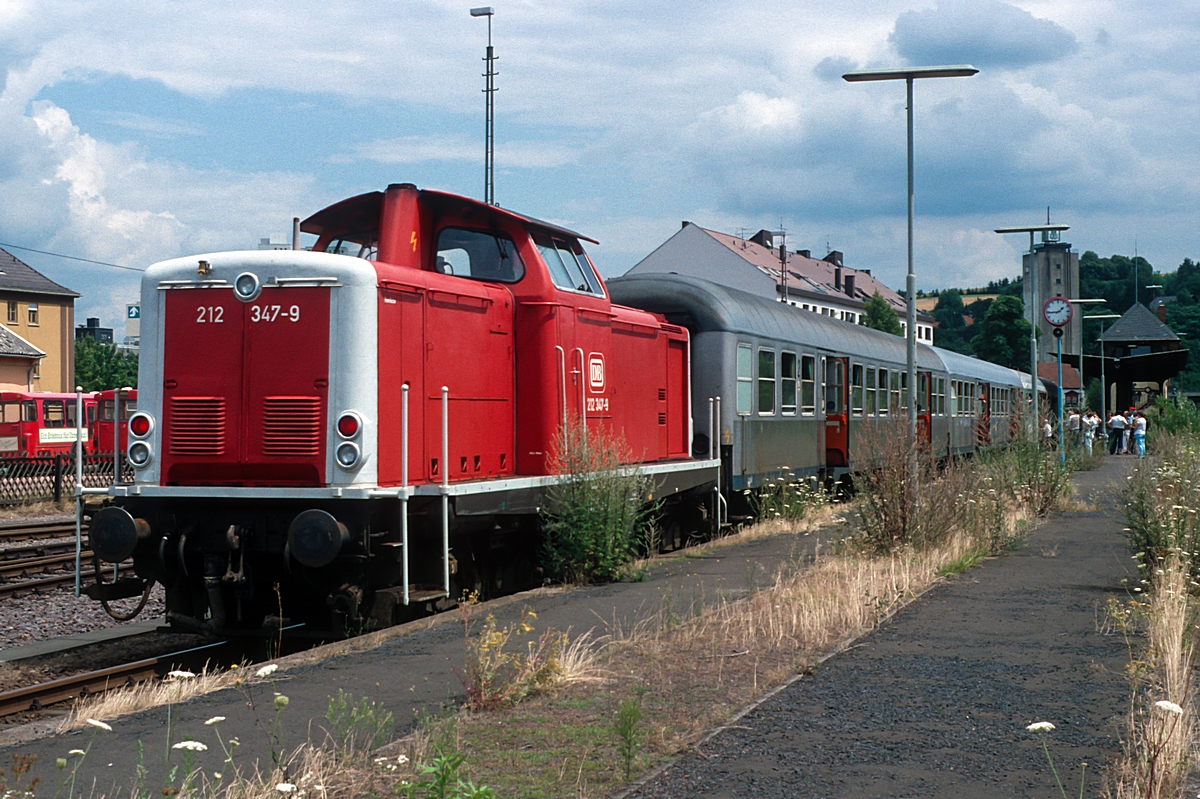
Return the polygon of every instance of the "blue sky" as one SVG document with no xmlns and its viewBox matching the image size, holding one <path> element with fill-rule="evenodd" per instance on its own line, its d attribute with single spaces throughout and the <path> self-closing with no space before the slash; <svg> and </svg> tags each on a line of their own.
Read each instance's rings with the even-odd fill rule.
<svg viewBox="0 0 1200 799">
<path fill-rule="evenodd" d="M 676 231 L 683 219 L 728 232 L 785 226 L 794 248 L 843 250 L 850 266 L 870 268 L 892 286 L 902 286 L 905 260 L 903 84 L 846 84 L 839 76 L 851 68 L 971 62 L 982 71 L 973 78 L 923 81 L 916 86 L 916 263 L 920 288 L 978 284 L 1017 273 L 1023 239 L 994 235 L 993 227 L 1044 222 L 1047 204 L 1077 250 L 1142 254 L 1163 270 L 1200 253 L 1200 5 L 1084 0 L 917 2 L 583 3 L 494 0 L 498 64 L 496 198 L 502 205 L 586 232 L 602 242 L 590 251 L 605 275 L 622 273 Z M 482 187 L 482 57 L 487 25 L 468 16 L 469 3 L 419 2 L 113 3 L 0 0 L 0 241 L 139 267 L 175 255 L 253 247 L 263 236 L 287 234 L 292 216 L 303 217 L 343 197 L 404 181 L 479 197 Z M 125 302 L 137 297 L 137 275 L 14 251 L 49 276 L 83 293 L 76 314 L 117 324 Z"/>
</svg>

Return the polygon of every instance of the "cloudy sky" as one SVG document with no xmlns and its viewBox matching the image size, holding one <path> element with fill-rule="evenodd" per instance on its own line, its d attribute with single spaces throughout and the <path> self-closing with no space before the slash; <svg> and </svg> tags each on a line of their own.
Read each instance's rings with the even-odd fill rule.
<svg viewBox="0 0 1200 799">
<path fill-rule="evenodd" d="M 850 266 L 871 268 L 892 286 L 902 287 L 905 259 L 904 84 L 846 84 L 840 74 L 858 68 L 970 62 L 981 71 L 974 77 L 916 83 L 916 256 L 919 287 L 974 285 L 1016 273 L 1027 238 L 997 236 L 993 227 L 1044 222 L 1047 205 L 1079 252 L 1140 253 L 1165 270 L 1200 252 L 1200 4 L 1152 1 L 850 0 L 843 2 L 604 2 L 492 0 L 498 64 L 496 199 L 501 205 L 580 230 L 602 241 L 590 251 L 605 275 L 620 274 L 675 232 L 683 219 L 732 233 L 785 226 L 792 248 L 843 250 Z M 252 247 L 264 236 L 289 234 L 291 222 L 341 198 L 403 181 L 480 197 L 482 190 L 482 57 L 487 24 L 468 15 L 468 2 L 308 2 L 0 0 L 0 242 L 137 267 L 171 256 Z M 12 250 L 48 276 L 85 294 L 76 312 L 119 325 L 124 303 L 137 297 L 137 274 Z"/>
</svg>

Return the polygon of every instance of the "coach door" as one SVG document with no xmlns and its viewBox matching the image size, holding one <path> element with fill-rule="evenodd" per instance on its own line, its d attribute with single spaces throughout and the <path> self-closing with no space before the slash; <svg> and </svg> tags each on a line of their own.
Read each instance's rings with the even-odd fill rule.
<svg viewBox="0 0 1200 799">
<path fill-rule="evenodd" d="M 833 356 L 822 356 L 822 365 L 824 393 L 826 467 L 848 467 L 848 453 L 849 435 L 847 407 L 846 385 L 847 359 Z"/>
<path fill-rule="evenodd" d="M 976 427 L 976 447 L 986 447 L 990 441 L 990 420 L 991 410 L 990 383 L 978 383 L 976 389 L 978 396 L 977 412 L 975 421 Z"/>
<path fill-rule="evenodd" d="M 928 448 L 931 444 L 931 411 L 932 407 L 931 394 L 931 377 L 929 372 L 918 372 L 917 411 L 917 429 L 919 440 Z"/>
</svg>

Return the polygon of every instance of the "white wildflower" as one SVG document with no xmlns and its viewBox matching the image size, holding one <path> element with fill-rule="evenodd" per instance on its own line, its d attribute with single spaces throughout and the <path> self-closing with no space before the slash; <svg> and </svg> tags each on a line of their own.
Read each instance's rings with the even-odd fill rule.
<svg viewBox="0 0 1200 799">
<path fill-rule="evenodd" d="M 296 786 L 292 783 L 282 782 L 275 786 L 277 791 L 283 793 L 291 793 L 296 790 Z"/>
<path fill-rule="evenodd" d="M 227 718 L 223 716 L 214 716 L 206 721 L 205 724 L 207 726 L 211 726 L 219 723 L 225 720 Z"/>
<path fill-rule="evenodd" d="M 1168 700 L 1159 700 L 1154 704 L 1158 708 L 1176 715 L 1183 715 L 1183 708 L 1179 705 Z"/>
<path fill-rule="evenodd" d="M 172 748 L 178 750 L 185 750 L 199 752 L 207 751 L 208 747 L 199 741 L 186 740 L 174 744 Z"/>
<path fill-rule="evenodd" d="M 184 670 L 173 670 L 167 673 L 167 677 L 179 680 L 184 680 L 196 678 L 196 674 L 192 672 Z"/>
<path fill-rule="evenodd" d="M 86 723 L 92 726 L 92 727 L 106 731 L 112 731 L 112 727 L 108 724 L 102 721 L 90 718 L 86 719 Z"/>
<path fill-rule="evenodd" d="M 84 750 L 78 749 L 73 749 L 68 752 L 69 755 L 76 756 L 84 756 L 87 754 Z"/>
<path fill-rule="evenodd" d="M 274 673 L 279 667 L 275 664 L 269 664 L 262 667 L 256 671 L 255 676 L 259 678 L 263 678 L 268 677 Z"/>
<path fill-rule="evenodd" d="M 1040 732 L 1047 732 L 1055 729 L 1055 725 L 1049 722 L 1043 721 L 1037 722 L 1031 724 L 1026 727 L 1027 731 Z"/>
</svg>

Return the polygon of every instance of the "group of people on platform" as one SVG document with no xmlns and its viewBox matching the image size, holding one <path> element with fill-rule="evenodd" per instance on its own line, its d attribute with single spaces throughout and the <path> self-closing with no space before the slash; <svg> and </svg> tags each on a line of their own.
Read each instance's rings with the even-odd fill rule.
<svg viewBox="0 0 1200 799">
<path fill-rule="evenodd" d="M 1107 420 L 1102 421 L 1099 414 L 1089 409 L 1081 414 L 1078 409 L 1071 409 L 1064 421 L 1064 430 L 1067 446 L 1082 444 L 1088 455 L 1092 454 L 1094 440 L 1102 438 L 1102 446 L 1107 446 L 1110 455 L 1133 454 L 1140 458 L 1145 458 L 1145 441 L 1148 422 L 1143 413 L 1132 407 L 1123 413 L 1109 413 Z M 1043 432 L 1047 446 L 1054 446 L 1054 430 L 1048 419 L 1044 424 Z"/>
</svg>

